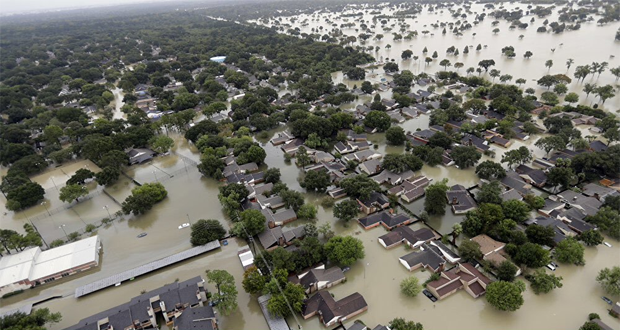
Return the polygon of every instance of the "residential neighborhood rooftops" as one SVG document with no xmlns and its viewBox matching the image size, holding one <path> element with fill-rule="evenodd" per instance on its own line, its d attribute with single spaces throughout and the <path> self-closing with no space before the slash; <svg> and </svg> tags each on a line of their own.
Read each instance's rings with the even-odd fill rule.
<svg viewBox="0 0 620 330">
<path fill-rule="evenodd" d="M 398 226 L 412 222 L 413 219 L 403 214 L 393 214 L 387 211 L 380 211 L 382 212 L 375 213 L 363 218 L 361 218 L 357 221 L 366 229 L 369 229 L 381 224 L 388 229 L 391 229 Z"/>
<path fill-rule="evenodd" d="M 505 243 L 499 242 L 495 240 L 489 236 L 484 234 L 482 234 L 471 238 L 472 241 L 477 242 L 480 246 L 480 250 L 484 256 L 492 252 L 498 251 L 502 249 L 505 245 Z"/>
</svg>

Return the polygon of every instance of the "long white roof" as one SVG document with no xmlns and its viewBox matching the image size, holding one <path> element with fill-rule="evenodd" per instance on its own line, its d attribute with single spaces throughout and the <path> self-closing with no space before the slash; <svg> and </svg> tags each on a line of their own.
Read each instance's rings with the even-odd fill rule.
<svg viewBox="0 0 620 330">
<path fill-rule="evenodd" d="M 17 254 L 9 255 L 0 258 L 0 287 L 14 283 L 23 280 L 28 279 L 32 281 L 76 267 L 93 262 L 98 263 L 98 254 L 99 240 L 98 236 L 94 236 L 79 241 L 44 251 L 37 247 L 26 250 Z"/>
</svg>

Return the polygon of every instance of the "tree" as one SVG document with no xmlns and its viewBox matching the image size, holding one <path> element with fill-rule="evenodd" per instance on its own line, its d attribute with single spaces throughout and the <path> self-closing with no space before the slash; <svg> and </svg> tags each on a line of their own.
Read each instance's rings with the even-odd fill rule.
<svg viewBox="0 0 620 330">
<path fill-rule="evenodd" d="M 201 157 L 201 162 L 198 166 L 198 170 L 204 175 L 211 178 L 220 179 L 222 175 L 222 171 L 223 171 L 225 167 L 225 163 L 221 159 L 214 155 L 210 154 L 203 154 Z"/>
<path fill-rule="evenodd" d="M 412 57 L 413 53 L 411 50 L 407 49 L 408 50 L 403 51 L 401 55 L 401 58 L 404 60 L 410 59 Z"/>
<path fill-rule="evenodd" d="M 349 266 L 359 259 L 363 259 L 365 255 L 362 241 L 351 236 L 335 236 L 326 243 L 324 247 L 328 258 L 332 262 L 344 266 Z"/>
<path fill-rule="evenodd" d="M 522 306 L 524 302 L 522 294 L 525 290 L 525 284 L 520 281 L 513 282 L 499 281 L 488 284 L 486 290 L 486 299 L 491 305 L 502 311 L 516 311 Z"/>
<path fill-rule="evenodd" d="M 369 81 L 364 81 L 361 85 L 361 89 L 364 93 L 369 94 L 371 94 L 374 90 L 374 89 L 372 85 Z"/>
<path fill-rule="evenodd" d="M 475 165 L 479 161 L 482 156 L 481 152 L 478 152 L 476 148 L 472 146 L 460 146 L 458 147 L 454 147 L 450 155 L 455 162 L 456 166 L 457 166 L 461 169 L 465 169 Z"/>
<path fill-rule="evenodd" d="M 559 103 L 559 99 L 557 95 L 555 93 L 548 91 L 541 93 L 541 100 L 544 101 L 545 104 L 552 105 L 556 105 Z"/>
<path fill-rule="evenodd" d="M 533 56 L 533 53 L 530 51 L 526 51 L 524 54 L 524 58 L 528 59 Z"/>
<path fill-rule="evenodd" d="M 423 326 L 421 323 L 417 323 L 413 321 L 406 321 L 405 319 L 401 318 L 395 318 L 389 322 L 389 329 L 394 330 L 423 330 Z"/>
<path fill-rule="evenodd" d="M 44 136 L 48 143 L 58 143 L 58 139 L 64 135 L 63 130 L 59 127 L 55 125 L 50 125 L 44 128 Z"/>
<path fill-rule="evenodd" d="M 475 171 L 478 176 L 483 179 L 489 180 L 498 179 L 502 179 L 506 176 L 506 172 L 501 165 L 490 160 L 485 160 L 477 166 Z"/>
<path fill-rule="evenodd" d="M 393 62 L 389 62 L 385 64 L 383 68 L 385 72 L 390 73 L 394 72 L 398 72 L 399 70 L 399 65 Z"/>
<path fill-rule="evenodd" d="M 391 124 L 391 118 L 384 112 L 375 110 L 371 110 L 366 116 L 364 120 L 365 125 L 370 128 L 376 128 L 379 132 L 383 132 L 390 128 Z"/>
<path fill-rule="evenodd" d="M 365 71 L 363 68 L 353 67 L 346 70 L 345 74 L 349 79 L 354 80 L 363 80 L 365 77 Z"/>
<path fill-rule="evenodd" d="M 429 185 L 425 190 L 425 195 L 424 208 L 426 212 L 430 215 L 441 215 L 445 214 L 446 198 L 446 193 L 449 189 L 447 185 L 447 178 L 434 184 Z"/>
<path fill-rule="evenodd" d="M 245 291 L 250 294 L 262 294 L 266 284 L 265 278 L 258 270 L 255 266 L 248 268 L 244 273 L 244 278 L 242 284 Z"/>
<path fill-rule="evenodd" d="M 155 136 L 149 140 L 149 144 L 153 150 L 160 154 L 167 153 L 174 145 L 174 140 L 171 138 L 167 136 L 163 135 L 157 135 L 159 136 Z"/>
<path fill-rule="evenodd" d="M 235 223 L 231 231 L 231 233 L 244 238 L 248 238 L 252 237 L 261 233 L 265 230 L 265 226 L 266 218 L 259 210 L 249 209 L 244 211 L 239 214 L 239 221 Z"/>
<path fill-rule="evenodd" d="M 304 203 L 304 197 L 300 192 L 292 190 L 284 190 L 286 191 L 281 191 L 279 194 L 281 198 L 282 198 L 285 205 L 285 207 L 290 208 L 297 212 L 301 207 Z"/>
<path fill-rule="evenodd" d="M 571 263 L 577 265 L 585 265 L 584 254 L 585 249 L 574 237 L 570 237 L 565 239 L 558 243 L 555 249 L 555 258 L 559 261 L 563 263 Z"/>
<path fill-rule="evenodd" d="M 511 262 L 507 260 L 504 260 L 498 265 L 497 270 L 497 278 L 502 281 L 505 281 L 510 282 L 514 281 L 516 274 L 518 270 L 518 267 Z"/>
<path fill-rule="evenodd" d="M 530 275 L 526 275 L 526 280 L 530 281 L 530 285 L 532 289 L 535 294 L 546 293 L 551 291 L 556 288 L 560 288 L 563 286 L 562 282 L 563 278 L 556 276 L 552 274 L 547 274 L 544 269 L 537 269 L 534 273 Z"/>
<path fill-rule="evenodd" d="M 604 206 L 598 210 L 596 214 L 592 216 L 587 216 L 585 219 L 586 221 L 596 225 L 603 231 L 607 233 L 611 237 L 617 240 L 620 240 L 620 213 L 616 210 L 619 210 L 608 206 Z"/>
<path fill-rule="evenodd" d="M 113 167 L 107 166 L 102 169 L 102 171 L 95 174 L 96 181 L 101 185 L 105 186 L 110 185 L 117 181 L 120 176 L 120 169 L 115 168 Z"/>
<path fill-rule="evenodd" d="M 8 210 L 14 211 L 27 208 L 36 204 L 42 199 L 45 193 L 44 189 L 37 183 L 33 182 L 27 182 L 19 186 L 10 190 L 6 195 L 7 201 L 6 206 Z"/>
<path fill-rule="evenodd" d="M 561 136 L 555 135 L 544 137 L 535 142 L 535 146 L 543 150 L 548 154 L 553 150 L 564 150 L 566 147 L 566 142 Z"/>
<path fill-rule="evenodd" d="M 147 183 L 139 187 L 132 189 L 132 194 L 128 197 L 125 200 L 122 204 L 122 209 L 125 214 L 129 214 L 132 213 L 136 215 L 142 214 L 151 209 L 153 205 L 163 200 L 167 196 L 167 192 L 165 188 L 161 183 L 157 182 L 158 183 Z"/>
<path fill-rule="evenodd" d="M 548 251 L 544 249 L 539 245 L 534 243 L 528 242 L 518 247 L 513 259 L 517 264 L 524 265 L 531 268 L 537 268 L 542 267 L 549 264 L 550 260 Z"/>
<path fill-rule="evenodd" d="M 272 280 L 267 283 L 266 290 L 271 294 L 271 298 L 268 303 L 267 308 L 270 313 L 277 316 L 286 317 L 291 315 L 291 307 L 295 313 L 301 312 L 303 306 L 303 302 L 306 298 L 304 289 L 301 285 L 288 282 L 284 284 L 280 284 L 276 278 L 272 278 Z M 282 291 L 281 293 L 277 286 L 283 287 Z"/>
<path fill-rule="evenodd" d="M 463 260 L 470 261 L 481 260 L 483 256 L 478 242 L 470 240 L 466 240 L 461 243 L 458 248 L 459 254 Z"/>
<path fill-rule="evenodd" d="M 598 230 L 591 229 L 585 231 L 578 235 L 578 239 L 588 246 L 594 246 L 602 244 L 604 240 L 604 238 L 600 233 Z"/>
<path fill-rule="evenodd" d="M 418 295 L 422 290 L 422 286 L 419 283 L 419 282 L 418 278 L 414 276 L 411 276 L 406 278 L 401 281 L 400 286 L 401 292 L 405 295 L 409 297 L 414 297 Z"/>
<path fill-rule="evenodd" d="M 5 315 L 0 318 L 0 325 L 2 329 L 7 330 L 43 330 L 47 329 L 47 325 L 60 322 L 61 318 L 62 318 L 60 313 L 51 313 L 48 308 L 38 308 L 33 310 L 31 314 L 27 314 L 19 312 Z"/>
<path fill-rule="evenodd" d="M 371 193 L 380 190 L 378 183 L 372 179 L 364 175 L 356 175 L 358 176 L 343 179 L 340 183 L 340 187 L 344 189 L 348 196 L 354 199 L 365 199 L 369 198 Z"/>
<path fill-rule="evenodd" d="M 334 217 L 335 217 L 343 221 L 347 222 L 353 219 L 358 216 L 359 210 L 359 206 L 357 202 L 353 200 L 346 200 L 335 205 L 333 211 Z"/>
<path fill-rule="evenodd" d="M 60 191 L 59 199 L 64 202 L 70 203 L 74 200 L 77 202 L 79 198 L 88 194 L 88 190 L 84 187 L 76 184 L 70 184 L 61 188 Z"/>
<path fill-rule="evenodd" d="M 549 246 L 553 246 L 554 244 L 555 230 L 551 227 L 547 227 L 534 224 L 527 227 L 525 231 L 529 241 L 536 244 L 544 245 Z"/>
<path fill-rule="evenodd" d="M 612 98 L 615 96 L 615 90 L 612 85 L 604 85 L 606 86 L 601 86 L 596 88 L 594 92 L 598 95 L 601 100 L 601 103 L 604 104 L 607 99 Z"/>
<path fill-rule="evenodd" d="M 389 144 L 394 145 L 401 145 L 405 142 L 406 138 L 404 130 L 399 126 L 394 126 L 389 128 L 388 128 L 386 132 L 386 139 Z"/>
<path fill-rule="evenodd" d="M 495 61 L 491 59 L 486 59 L 488 60 L 481 60 L 478 64 L 478 66 L 482 68 L 486 71 L 488 71 L 489 67 L 493 66 L 495 65 Z"/>
<path fill-rule="evenodd" d="M 615 296 L 620 295 L 620 267 L 616 266 L 609 268 L 605 268 L 599 271 L 598 276 L 597 274 L 596 280 L 602 287 L 604 291 L 610 294 Z"/>
<path fill-rule="evenodd" d="M 281 173 L 279 168 L 270 168 L 265 171 L 264 178 L 265 183 L 274 183 L 274 184 L 280 181 Z"/>
<path fill-rule="evenodd" d="M 478 203 L 483 203 L 502 204 L 501 192 L 502 194 L 502 188 L 498 181 L 493 181 L 491 182 L 480 186 L 480 189 L 476 196 Z"/>
<path fill-rule="evenodd" d="M 513 220 L 519 223 L 523 222 L 528 219 L 531 208 L 527 203 L 514 199 L 502 202 L 502 209 L 505 217 Z"/>
<path fill-rule="evenodd" d="M 587 321 L 578 329 L 581 330 L 603 330 L 598 324 L 592 321 Z"/>
<path fill-rule="evenodd" d="M 302 187 L 309 191 L 313 191 L 324 192 L 331 183 L 330 176 L 325 169 L 319 170 L 312 170 L 307 172 L 301 184 Z"/>
<path fill-rule="evenodd" d="M 439 65 L 444 67 L 444 70 L 447 70 L 447 67 L 452 65 L 450 61 L 451 60 L 445 59 L 441 61 L 440 61 Z"/>
<path fill-rule="evenodd" d="M 548 69 L 549 71 L 550 69 L 553 65 L 553 61 L 551 60 L 547 60 L 545 63 L 545 67 L 549 68 Z"/>
<path fill-rule="evenodd" d="M 81 168 L 76 171 L 66 183 L 67 185 L 71 185 L 76 184 L 76 185 L 83 184 L 86 180 L 95 176 L 95 173 L 87 169 Z"/>
<path fill-rule="evenodd" d="M 578 183 L 578 178 L 573 169 L 569 167 L 563 166 L 558 166 L 551 168 L 547 174 L 547 182 L 550 186 L 555 187 L 559 186 L 563 188 L 567 188 Z"/>
<path fill-rule="evenodd" d="M 381 167 L 392 172 L 397 173 L 402 173 L 408 170 L 414 171 L 418 171 L 423 167 L 423 163 L 421 159 L 416 156 L 412 154 L 389 154 L 384 157 Z"/>
<path fill-rule="evenodd" d="M 211 270 L 207 272 L 207 278 L 209 283 L 215 284 L 218 293 L 213 294 L 213 300 L 217 302 L 216 307 L 219 312 L 224 315 L 228 315 L 232 312 L 237 309 L 237 296 L 238 292 L 234 282 L 234 278 L 231 274 L 224 270 Z"/>
<path fill-rule="evenodd" d="M 564 100 L 569 103 L 576 103 L 579 101 L 579 97 L 577 93 L 571 92 L 572 93 L 568 93 L 565 97 Z"/>
<path fill-rule="evenodd" d="M 226 235 L 226 231 L 218 220 L 211 219 L 207 220 L 202 219 L 191 225 L 191 236 L 190 241 L 193 246 L 204 245 L 210 242 L 224 238 Z"/>
<path fill-rule="evenodd" d="M 584 85 L 583 92 L 587 93 L 586 94 L 586 98 L 590 95 L 588 94 L 595 92 L 597 88 L 596 84 L 587 83 Z"/>
<path fill-rule="evenodd" d="M 568 87 L 565 84 L 559 83 L 556 85 L 555 86 L 553 91 L 559 95 L 563 95 L 564 94 L 568 91 Z"/>
</svg>

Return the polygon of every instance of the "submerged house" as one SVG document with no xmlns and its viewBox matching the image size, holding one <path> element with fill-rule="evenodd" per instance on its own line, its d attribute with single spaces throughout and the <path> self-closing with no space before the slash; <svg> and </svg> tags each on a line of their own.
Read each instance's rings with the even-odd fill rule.
<svg viewBox="0 0 620 330">
<path fill-rule="evenodd" d="M 367 310 L 368 306 L 362 295 L 356 292 L 346 297 L 336 301 L 328 291 L 318 291 L 315 295 L 306 300 L 302 309 L 302 315 L 304 319 L 308 319 L 311 317 L 318 315 L 321 321 L 325 327 L 330 327 L 335 324 L 351 318 Z"/>
<path fill-rule="evenodd" d="M 491 283 L 491 280 L 472 265 L 468 263 L 461 263 L 455 268 L 441 273 L 438 280 L 429 282 L 426 287 L 434 296 L 441 300 L 461 289 L 465 289 L 472 297 L 477 298 L 485 294 L 487 285 Z"/>
<path fill-rule="evenodd" d="M 402 214 L 393 214 L 390 212 L 385 210 L 380 212 L 372 214 L 366 217 L 358 219 L 358 221 L 366 230 L 382 225 L 388 230 L 392 230 L 394 228 L 412 223 L 414 219 Z"/>
<path fill-rule="evenodd" d="M 424 243 L 428 243 L 433 240 L 440 238 L 439 235 L 430 229 L 426 228 L 422 228 L 414 231 L 409 226 L 401 226 L 395 228 L 388 233 L 379 237 L 378 241 L 385 249 L 390 249 L 404 243 L 413 248 L 417 247 Z"/>
<path fill-rule="evenodd" d="M 311 269 L 294 277 L 293 278 L 294 283 L 299 284 L 304 287 L 307 294 L 310 294 L 317 291 L 331 287 L 344 282 L 345 276 L 341 268 L 336 266 L 326 269 L 324 264 Z"/>
<path fill-rule="evenodd" d="M 404 201 L 409 203 L 423 196 L 425 192 L 424 188 L 429 185 L 432 179 L 429 179 L 424 176 L 417 176 L 419 177 L 412 178 L 405 180 L 388 190 L 388 194 L 398 196 Z"/>
<path fill-rule="evenodd" d="M 156 152 L 153 151 L 149 149 L 143 148 L 135 148 L 128 150 L 126 153 L 129 158 L 129 164 L 131 165 L 140 164 L 148 161 L 152 159 L 156 153 Z"/>
<path fill-rule="evenodd" d="M 453 213 L 458 214 L 463 214 L 469 211 L 473 210 L 478 206 L 474 200 L 470 195 L 466 188 L 461 185 L 453 185 L 450 190 L 446 192 L 446 195 L 448 202 L 452 209 Z"/>
<path fill-rule="evenodd" d="M 367 215 L 383 210 L 388 208 L 390 204 L 388 198 L 384 194 L 376 192 L 372 192 L 368 198 L 364 199 L 357 199 L 357 201 L 360 206 L 361 211 Z"/>
</svg>

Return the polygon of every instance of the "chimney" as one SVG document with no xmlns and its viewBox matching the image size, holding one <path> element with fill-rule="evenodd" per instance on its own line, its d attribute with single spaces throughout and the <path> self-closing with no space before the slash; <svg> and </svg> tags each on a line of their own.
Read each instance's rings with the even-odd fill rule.
<svg viewBox="0 0 620 330">
<path fill-rule="evenodd" d="M 376 165 L 375 173 L 376 171 L 376 173 L 380 172 L 380 165 Z"/>
<path fill-rule="evenodd" d="M 600 195 L 598 193 L 594 193 L 593 197 L 597 199 L 598 200 L 600 200 Z"/>
<path fill-rule="evenodd" d="M 452 201 L 452 205 L 457 205 L 458 203 L 458 199 L 455 197 L 453 197 Z"/>
</svg>

